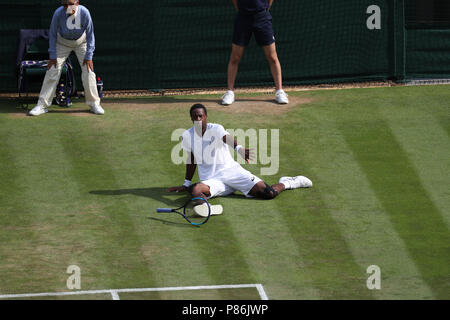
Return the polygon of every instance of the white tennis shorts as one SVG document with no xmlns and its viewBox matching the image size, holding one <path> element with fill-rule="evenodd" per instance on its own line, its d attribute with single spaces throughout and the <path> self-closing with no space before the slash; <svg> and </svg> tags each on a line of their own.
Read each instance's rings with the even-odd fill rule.
<svg viewBox="0 0 450 320">
<path fill-rule="evenodd" d="M 223 170 L 216 176 L 210 179 L 200 182 L 207 185 L 208 185 L 210 189 L 210 194 L 209 198 L 221 196 L 226 196 L 236 191 L 240 191 L 247 197 L 252 197 L 248 194 L 254 185 L 262 180 L 247 170 L 240 166 L 237 166 L 232 168 Z"/>
</svg>

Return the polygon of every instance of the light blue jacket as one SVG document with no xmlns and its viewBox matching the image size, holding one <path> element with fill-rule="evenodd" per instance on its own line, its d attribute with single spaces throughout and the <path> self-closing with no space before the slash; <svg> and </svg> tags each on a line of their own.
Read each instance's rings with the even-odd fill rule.
<svg viewBox="0 0 450 320">
<path fill-rule="evenodd" d="M 56 59 L 57 55 L 56 50 L 57 34 L 59 33 L 64 38 L 70 40 L 75 40 L 79 38 L 86 32 L 87 50 L 85 57 L 85 60 L 92 60 L 93 55 L 95 48 L 95 44 L 94 29 L 92 19 L 89 10 L 85 7 L 79 4 L 75 15 L 70 16 L 66 14 L 66 10 L 63 6 L 59 7 L 55 12 L 53 16 L 49 32 L 49 51 L 50 59 Z"/>
</svg>

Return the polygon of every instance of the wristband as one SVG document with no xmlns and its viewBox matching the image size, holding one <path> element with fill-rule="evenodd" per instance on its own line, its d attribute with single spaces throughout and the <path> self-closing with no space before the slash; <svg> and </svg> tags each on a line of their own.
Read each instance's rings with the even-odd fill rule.
<svg viewBox="0 0 450 320">
<path fill-rule="evenodd" d="M 187 187 L 188 188 L 191 184 L 191 180 L 189 180 L 185 179 L 183 186 Z"/>
<path fill-rule="evenodd" d="M 235 151 L 238 152 L 239 152 L 240 149 L 244 147 L 242 145 L 238 145 L 235 147 Z"/>
</svg>

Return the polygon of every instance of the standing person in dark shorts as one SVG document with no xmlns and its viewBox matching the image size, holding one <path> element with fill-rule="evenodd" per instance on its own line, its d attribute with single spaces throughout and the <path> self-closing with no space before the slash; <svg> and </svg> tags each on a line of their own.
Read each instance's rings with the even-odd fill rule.
<svg viewBox="0 0 450 320">
<path fill-rule="evenodd" d="M 233 103 L 235 99 L 234 90 L 235 81 L 238 69 L 238 65 L 243 55 L 245 47 L 249 44 L 252 34 L 254 34 L 257 44 L 263 47 L 264 52 L 270 66 L 276 89 L 276 101 L 281 104 L 285 104 L 289 103 L 287 94 L 282 90 L 282 75 L 281 66 L 276 52 L 275 39 L 272 24 L 272 17 L 269 11 L 274 0 L 232 0 L 234 7 L 238 13 L 235 20 L 232 44 L 232 50 L 228 66 L 227 79 L 228 91 L 222 96 L 222 105 L 229 105 Z"/>
</svg>

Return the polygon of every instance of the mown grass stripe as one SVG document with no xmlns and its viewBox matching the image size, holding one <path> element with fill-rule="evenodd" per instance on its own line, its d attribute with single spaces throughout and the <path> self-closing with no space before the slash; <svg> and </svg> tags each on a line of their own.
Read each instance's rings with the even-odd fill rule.
<svg viewBox="0 0 450 320">
<path fill-rule="evenodd" d="M 115 173 L 105 152 L 110 141 L 107 133 L 101 127 L 101 121 L 108 121 L 107 119 L 93 116 L 89 117 L 77 118 L 66 115 L 58 115 L 64 118 L 59 121 L 58 141 L 63 146 L 71 179 L 77 183 L 78 192 L 82 197 L 85 204 L 93 207 L 97 216 L 92 220 L 93 226 L 85 226 L 86 230 L 79 230 L 80 241 L 82 241 L 84 232 L 98 232 L 95 236 L 95 247 L 89 248 L 90 253 L 89 260 L 85 257 L 84 261 L 88 264 L 87 269 L 93 272 L 101 283 L 94 282 L 90 285 L 112 287 L 125 287 L 130 284 L 130 279 L 125 274 L 132 272 L 133 277 L 131 282 L 140 287 L 144 283 L 152 283 L 153 275 L 141 254 L 142 243 L 135 231 L 134 221 L 126 204 L 118 199 L 112 199 L 106 203 L 100 199 L 98 195 L 89 193 L 93 190 L 97 190 L 102 188 L 119 189 L 116 179 Z M 101 263 L 96 263 L 100 259 Z"/>
<path fill-rule="evenodd" d="M 191 240 L 195 246 L 194 254 L 200 255 L 203 265 L 205 266 L 210 278 L 217 284 L 244 283 L 255 282 L 254 272 L 250 269 L 240 243 L 236 237 L 233 225 L 231 221 L 232 217 L 223 216 L 221 220 L 215 219 L 213 223 L 206 225 L 202 228 L 197 230 L 191 234 Z M 224 293 L 218 292 L 225 299 Z"/>
<path fill-rule="evenodd" d="M 309 275 L 300 271 L 304 268 L 304 262 L 299 252 L 298 243 L 293 240 L 291 234 L 286 231 L 285 221 L 281 216 L 284 207 L 280 208 L 277 204 L 278 199 L 270 200 L 248 199 L 240 195 L 220 199 L 220 203 L 224 206 L 224 213 L 232 222 L 243 251 L 250 267 L 258 281 L 263 282 L 269 296 L 274 299 L 321 299 L 319 293 L 310 283 Z M 261 176 L 269 185 L 274 183 L 274 177 Z M 282 270 L 282 272 L 274 272 L 274 270 Z"/>
<path fill-rule="evenodd" d="M 450 93 L 448 85 L 446 86 L 422 86 L 413 91 L 404 92 L 408 94 L 403 101 L 405 102 L 405 108 L 409 105 L 414 105 L 422 111 L 428 114 L 432 114 L 440 125 L 446 132 L 450 139 L 450 108 L 449 103 L 450 97 Z"/>
<path fill-rule="evenodd" d="M 16 159 L 16 154 L 10 145 L 15 143 L 16 138 L 20 138 L 13 129 L 8 122 L 4 120 L 4 116 L 1 114 L 0 121 L 0 228 L 0 275 L 0 293 L 12 293 L 27 283 L 33 282 L 37 277 L 33 270 L 38 263 L 33 255 L 20 256 L 15 254 L 18 252 L 23 252 L 23 248 L 27 246 L 31 246 L 36 240 L 38 236 L 33 229 L 33 220 L 30 211 L 29 203 L 26 198 L 26 192 L 29 187 L 25 184 L 17 167 L 20 159 Z M 21 273 L 21 277 L 24 284 L 17 283 L 17 273 Z"/>
<path fill-rule="evenodd" d="M 445 104 L 443 104 L 443 108 L 442 109 L 434 110 L 432 108 L 428 110 L 427 111 L 433 114 L 436 120 L 444 131 L 446 132 L 448 137 L 450 138 L 450 111 L 448 110 L 450 107 L 449 107 Z"/>
<path fill-rule="evenodd" d="M 442 218 L 437 209 L 429 198 L 409 159 L 393 135 L 388 124 L 382 120 L 375 120 L 372 122 L 366 122 L 363 127 L 360 123 L 347 121 L 340 129 L 359 164 L 365 173 L 374 192 L 388 214 L 397 232 L 404 241 L 425 282 L 430 286 L 436 298 L 449 298 L 448 276 L 449 272 L 449 261 L 441 258 L 450 256 L 450 240 L 448 231 Z M 373 109 L 374 119 L 380 118 Z"/>
<path fill-rule="evenodd" d="M 52 136 L 51 128 L 42 130 L 39 126 L 29 118 L 7 118 L 2 115 L 1 127 L 4 132 L 3 136 L 2 155 L 9 154 L 10 161 L 3 163 L 9 167 L 4 172 L 10 177 L 4 182 L 8 182 L 7 188 L 14 188 L 5 193 L 5 202 L 12 204 L 11 211 L 12 215 L 4 216 L 1 222 L 10 224 L 2 234 L 9 239 L 2 242 L 2 250 L 9 253 L 2 262 L 6 263 L 7 269 L 3 274 L 2 279 L 11 283 L 6 288 L 12 292 L 31 291 L 39 291 L 52 289 L 59 290 L 65 287 L 66 269 L 68 265 L 63 265 L 68 251 L 64 249 L 64 238 L 56 239 L 51 236 L 61 229 L 61 213 L 52 211 L 52 201 L 48 201 L 47 193 L 51 191 L 52 180 L 46 178 L 59 169 L 48 166 L 52 159 L 48 159 L 45 154 L 57 152 L 58 147 L 46 148 L 46 137 Z M 18 112 L 12 106 L 10 112 Z"/>
<path fill-rule="evenodd" d="M 321 164 L 309 156 L 311 149 L 313 156 L 323 151 L 327 157 L 327 151 L 314 150 L 314 146 L 318 141 L 318 137 L 313 136 L 308 128 L 320 128 L 320 120 L 317 124 L 314 119 L 300 108 L 293 112 L 301 112 L 303 117 L 286 116 L 286 122 L 280 134 L 280 175 L 294 176 L 299 175 L 305 175 L 313 181 L 313 187 L 309 189 L 299 189 L 285 191 L 275 200 L 287 230 L 298 246 L 304 265 L 298 272 L 302 272 L 309 277 L 311 287 L 315 288 L 323 299 L 374 299 L 373 294 L 366 288 L 366 272 L 356 261 L 344 235 L 333 217 L 334 207 L 324 199 L 322 186 L 319 177 L 322 172 Z M 291 149 L 295 144 L 296 150 Z"/>
<path fill-rule="evenodd" d="M 315 120 L 311 125 L 318 129 L 308 138 L 317 142 L 309 144 L 309 152 L 302 158 L 306 158 L 316 177 L 314 188 L 319 187 L 328 208 L 332 208 L 331 215 L 338 226 L 356 261 L 364 271 L 371 265 L 378 265 L 381 270 L 381 290 L 370 290 L 376 299 L 397 299 L 401 297 L 408 299 L 414 299 L 433 298 L 432 292 L 423 280 L 402 240 L 397 234 L 382 206 L 377 199 L 366 177 L 359 166 L 345 140 L 338 130 L 339 117 L 331 114 L 337 110 L 323 106 L 320 116 L 317 109 L 307 115 Z M 327 121 L 321 120 L 326 113 L 330 113 Z M 365 272 L 365 278 L 370 275 Z M 320 139 L 327 136 L 326 140 Z"/>
<path fill-rule="evenodd" d="M 282 193 L 278 202 L 286 227 L 294 240 L 298 243 L 299 253 L 303 260 L 304 267 L 297 271 L 306 273 L 311 280 L 310 286 L 317 290 L 323 299 L 373 299 L 372 295 L 365 285 L 366 273 L 356 262 L 339 228 L 331 217 L 331 213 L 326 208 L 326 202 L 318 195 L 319 191 L 311 189 L 300 195 L 298 190 Z M 283 207 L 283 198 L 295 196 L 296 200 L 304 204 L 304 208 Z M 298 194 L 293 195 L 294 191 Z"/>
<path fill-rule="evenodd" d="M 450 214 L 447 210 L 450 206 L 450 192 L 448 175 L 450 174 L 450 138 L 442 128 L 439 123 L 433 115 L 418 109 L 412 118 L 408 106 L 403 106 L 395 108 L 379 108 L 390 127 L 397 140 L 405 151 L 416 171 L 421 182 L 435 205 L 446 222 L 449 229 L 450 225 Z"/>
<path fill-rule="evenodd" d="M 21 191 L 23 187 L 19 182 L 17 168 L 16 169 L 17 160 L 10 146 L 10 142 L 14 143 L 13 139 L 14 137 L 13 133 L 10 129 L 7 122 L 0 118 L 0 174 L 1 200 L 2 213 L 5 214 L 9 211 L 16 209 L 16 204 L 18 204 L 14 196 L 21 195 Z M 25 204 L 23 200 L 18 203 Z"/>
</svg>

